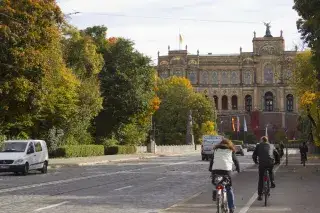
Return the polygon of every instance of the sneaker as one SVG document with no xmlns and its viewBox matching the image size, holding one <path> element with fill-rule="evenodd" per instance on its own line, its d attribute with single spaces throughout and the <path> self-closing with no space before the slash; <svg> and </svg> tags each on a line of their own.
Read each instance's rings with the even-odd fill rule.
<svg viewBox="0 0 320 213">
<path fill-rule="evenodd" d="M 233 209 L 229 209 L 229 213 L 234 213 L 236 211 Z"/>
<path fill-rule="evenodd" d="M 213 201 L 216 201 L 216 198 L 217 192 L 218 191 L 214 190 L 212 192 L 212 197 Z"/>
<path fill-rule="evenodd" d="M 276 187 L 275 183 L 271 183 L 271 188 L 275 188 Z"/>
<path fill-rule="evenodd" d="M 262 201 L 262 195 L 258 195 L 258 201 Z"/>
</svg>

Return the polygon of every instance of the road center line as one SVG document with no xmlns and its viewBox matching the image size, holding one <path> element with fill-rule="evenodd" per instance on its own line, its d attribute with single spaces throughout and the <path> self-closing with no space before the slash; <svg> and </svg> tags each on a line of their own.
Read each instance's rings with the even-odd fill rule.
<svg viewBox="0 0 320 213">
<path fill-rule="evenodd" d="M 131 188 L 134 186 L 125 186 L 127 187 L 123 187 L 116 189 L 113 190 L 115 191 L 120 191 L 124 189 Z"/>
<path fill-rule="evenodd" d="M 57 204 L 47 206 L 42 208 L 37 208 L 39 209 L 34 210 L 34 212 L 38 212 L 44 210 L 56 207 L 63 205 L 67 203 L 69 203 L 69 201 L 65 201 Z"/>
<path fill-rule="evenodd" d="M 247 213 L 247 212 L 250 208 L 252 205 L 256 200 L 258 196 L 258 192 L 256 191 L 246 204 L 239 212 L 240 213 Z M 279 166 L 274 169 L 274 173 L 278 172 L 277 171 L 284 162 L 284 159 Z"/>
<path fill-rule="evenodd" d="M 28 189 L 39 187 L 54 185 L 66 183 L 75 182 L 73 181 L 87 180 L 87 179 L 103 177 L 118 174 L 125 174 L 126 172 L 130 172 L 143 170 L 150 169 L 165 167 L 170 166 L 185 164 L 194 161 L 183 161 L 181 162 L 168 164 L 150 167 L 145 167 L 137 169 L 127 170 L 120 171 L 94 175 L 82 177 L 73 178 L 61 180 L 54 181 L 37 184 L 28 185 L 16 187 L 9 188 L 3 189 L 0 190 L 0 194 L 10 192 Z"/>
<path fill-rule="evenodd" d="M 162 178 L 158 178 L 155 180 L 161 180 L 167 178 L 165 177 L 160 177 Z"/>
</svg>

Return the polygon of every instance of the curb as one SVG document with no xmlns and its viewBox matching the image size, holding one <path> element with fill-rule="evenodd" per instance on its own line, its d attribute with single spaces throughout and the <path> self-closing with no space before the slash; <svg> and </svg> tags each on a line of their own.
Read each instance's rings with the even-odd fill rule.
<svg viewBox="0 0 320 213">
<path fill-rule="evenodd" d="M 158 154 L 151 156 L 144 156 L 128 158 L 119 159 L 109 160 L 98 161 L 88 162 L 77 163 L 65 164 L 56 164 L 48 165 L 48 169 L 68 168 L 71 167 L 80 167 L 98 165 L 105 165 L 110 163 L 123 162 L 128 162 L 133 161 L 146 159 L 150 159 L 164 157 L 169 157 L 186 156 L 194 154 L 198 154 L 196 153 L 185 153 L 183 154 Z"/>
</svg>

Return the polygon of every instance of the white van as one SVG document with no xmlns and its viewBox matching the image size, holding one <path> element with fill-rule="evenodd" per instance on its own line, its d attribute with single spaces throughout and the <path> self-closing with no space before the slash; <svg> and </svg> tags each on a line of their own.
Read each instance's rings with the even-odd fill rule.
<svg viewBox="0 0 320 213">
<path fill-rule="evenodd" d="M 217 135 L 219 136 L 209 135 L 204 135 L 202 139 L 201 151 L 202 161 L 207 160 L 212 156 L 215 145 L 219 144 L 224 138 L 223 136 Z"/>
<path fill-rule="evenodd" d="M 37 170 L 43 173 L 47 173 L 48 157 L 49 159 L 47 146 L 45 141 L 41 140 L 7 140 L 2 143 L 0 149 L 0 172 L 13 172 L 17 174 L 20 173 L 27 175 L 30 170 Z"/>
</svg>

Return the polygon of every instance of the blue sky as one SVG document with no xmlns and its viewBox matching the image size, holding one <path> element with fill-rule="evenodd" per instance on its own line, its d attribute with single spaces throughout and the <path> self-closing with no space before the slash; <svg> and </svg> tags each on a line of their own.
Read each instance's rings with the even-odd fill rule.
<svg viewBox="0 0 320 213">
<path fill-rule="evenodd" d="M 76 11 L 81 12 L 81 14 L 73 15 L 69 18 L 69 22 L 81 29 L 89 26 L 98 25 L 104 25 L 108 27 L 108 37 L 115 36 L 119 36 L 131 39 L 136 43 L 136 49 L 151 57 L 156 63 L 157 51 L 162 55 L 167 54 L 167 48 L 169 44 L 172 49 L 178 49 L 179 45 L 178 35 L 180 30 L 184 40 L 182 46 L 188 45 L 188 51 L 195 54 L 198 48 L 201 54 L 206 54 L 210 52 L 214 54 L 219 54 L 238 53 L 241 45 L 244 51 L 252 51 L 252 43 L 253 31 L 256 31 L 257 37 L 264 36 L 265 30 L 264 22 L 271 22 L 271 31 L 274 36 L 279 36 L 282 29 L 286 44 L 286 49 L 292 50 L 295 44 L 301 45 L 300 36 L 296 28 L 297 13 L 292 8 L 294 0 L 190 0 L 89 0 L 56 0 L 64 13 L 70 13 Z"/>
</svg>

